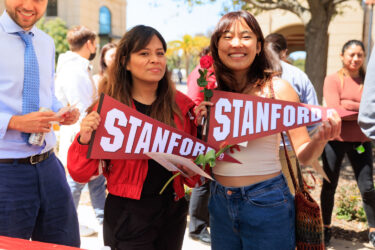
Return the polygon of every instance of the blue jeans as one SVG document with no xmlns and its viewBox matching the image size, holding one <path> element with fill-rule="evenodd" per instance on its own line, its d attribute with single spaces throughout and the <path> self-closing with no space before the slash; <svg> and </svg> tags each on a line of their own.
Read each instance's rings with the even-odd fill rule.
<svg viewBox="0 0 375 250">
<path fill-rule="evenodd" d="M 242 249 L 251 250 L 257 249 L 278 250 L 290 250 L 295 248 L 295 217 L 294 198 L 291 194 L 288 187 L 284 175 L 280 175 L 265 181 L 248 186 L 238 188 L 221 186 L 216 180 L 211 183 L 211 193 L 209 205 L 212 247 L 213 250 L 238 250 Z"/>
<path fill-rule="evenodd" d="M 104 215 L 104 208 L 106 196 L 106 192 L 105 177 L 101 175 L 93 180 L 87 183 L 88 185 L 91 202 L 95 212 L 96 217 L 99 223 L 103 225 Z M 68 182 L 73 198 L 74 204 L 77 210 L 82 190 L 86 184 L 82 184 L 74 181 L 69 174 L 68 177 Z"/>
<path fill-rule="evenodd" d="M 79 247 L 80 245 L 80 240 L 77 215 L 69 188 L 67 184 L 65 171 L 60 161 L 53 154 L 40 163 L 34 165 L 28 164 L 21 164 L 16 161 L 12 163 L 0 163 L 0 235 L 20 238 L 65 245 Z"/>
</svg>

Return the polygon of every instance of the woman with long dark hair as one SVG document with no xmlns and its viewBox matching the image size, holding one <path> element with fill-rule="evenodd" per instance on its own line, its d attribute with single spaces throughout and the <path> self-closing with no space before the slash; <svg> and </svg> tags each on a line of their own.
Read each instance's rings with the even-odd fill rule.
<svg viewBox="0 0 375 250">
<path fill-rule="evenodd" d="M 211 184 L 211 194 L 209 204 L 212 249 L 234 250 L 241 249 L 282 249 L 289 250 L 295 248 L 295 212 L 293 198 L 286 183 L 285 177 L 281 174 L 281 165 L 279 159 L 280 134 L 275 134 L 250 141 L 239 151 L 234 152 L 233 156 L 243 164 L 223 162 L 218 162 L 212 171 L 215 179 Z M 271 65 L 264 50 L 264 38 L 259 25 L 254 16 L 245 11 L 230 12 L 223 16 L 217 25 L 211 39 L 210 47 L 214 62 L 215 73 L 219 90 L 291 101 L 299 103 L 299 97 L 292 87 L 285 81 L 273 77 L 273 72 L 269 70 Z M 288 131 L 297 156 L 302 164 L 308 164 L 320 155 L 327 141 L 339 134 L 341 120 L 336 114 L 323 124 L 315 135 L 310 139 L 305 126 Z M 215 105 L 209 102 L 202 102 L 197 108 L 198 124 L 203 116 L 207 114 L 207 105 Z"/>
<path fill-rule="evenodd" d="M 100 55 L 99 68 L 99 73 L 94 75 L 93 78 L 96 87 L 98 88 L 100 82 L 105 78 L 109 67 L 111 67 L 114 61 L 116 54 L 117 45 L 114 43 L 107 43 L 102 47 Z"/>
<path fill-rule="evenodd" d="M 375 194 L 373 178 L 373 166 L 372 147 L 370 139 L 363 134 L 357 122 L 357 115 L 342 122 L 341 134 L 332 140 L 328 142 L 322 155 L 323 168 L 331 182 L 324 180 L 321 192 L 321 204 L 326 244 L 329 243 L 331 236 L 331 219 L 334 203 L 334 196 L 338 183 L 342 161 L 346 154 L 352 166 L 355 176 L 363 201 L 363 207 L 366 214 L 370 229 L 369 238 L 371 243 L 375 246 Z M 327 107 L 334 108 L 339 108 L 357 112 L 358 113 L 362 94 L 365 75 L 365 71 L 363 65 L 365 57 L 365 49 L 363 43 L 357 40 L 350 40 L 344 44 L 340 55 L 343 66 L 339 71 L 326 77 L 324 84 L 323 93 Z"/>
<path fill-rule="evenodd" d="M 184 197 L 184 183 L 193 186 L 194 182 L 179 176 L 174 179 L 173 184 L 168 186 L 161 196 L 158 192 L 173 174 L 152 160 L 110 160 L 106 160 L 108 168 L 104 168 L 104 174 L 107 179 L 108 196 L 106 200 L 104 215 L 104 243 L 114 249 L 168 249 L 172 250 L 181 249 L 186 225 L 186 218 L 188 209 L 187 202 Z M 189 98 L 176 90 L 166 67 L 166 43 L 160 33 L 151 27 L 140 25 L 133 28 L 124 35 L 119 43 L 113 67 L 109 68 L 107 84 L 98 90 L 103 93 L 159 121 L 182 130 L 192 135 L 196 135 L 196 129 L 192 112 L 194 104 Z M 80 133 L 69 150 L 68 167 L 70 174 L 76 181 L 87 182 L 92 175 L 98 174 L 98 168 L 99 160 L 85 158 L 92 133 L 98 126 L 101 121 L 99 115 L 95 110 L 82 120 Z"/>
</svg>

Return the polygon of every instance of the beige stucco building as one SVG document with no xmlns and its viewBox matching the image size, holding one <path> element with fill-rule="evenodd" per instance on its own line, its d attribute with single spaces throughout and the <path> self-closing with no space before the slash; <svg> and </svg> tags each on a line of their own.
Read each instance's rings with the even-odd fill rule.
<svg viewBox="0 0 375 250">
<path fill-rule="evenodd" d="M 96 32 L 99 36 L 98 42 L 103 45 L 109 42 L 118 40 L 126 32 L 126 12 L 127 0 L 49 0 L 49 1 L 46 13 L 46 20 L 58 17 L 65 21 L 68 27 L 69 28 L 76 25 L 83 25 Z M 99 59 L 98 55 L 93 62 L 94 68 L 94 73 L 98 72 Z M 0 1 L 0 13 L 2 13 L 5 7 L 4 0 Z"/>
<path fill-rule="evenodd" d="M 347 7 L 343 9 L 343 14 L 335 16 L 329 27 L 329 44 L 328 51 L 327 74 L 337 71 L 342 66 L 339 54 L 340 56 L 341 49 L 345 42 L 351 39 L 356 39 L 364 42 L 364 43 L 367 48 L 368 35 L 369 11 L 365 12 L 358 0 L 351 0 L 346 3 Z M 283 34 L 287 38 L 289 50 L 291 52 L 304 50 L 304 28 L 301 20 L 295 15 L 289 12 L 277 10 L 275 11 L 269 11 L 257 16 L 257 18 L 265 35 L 273 32 L 277 32 Z M 375 29 L 372 30 L 372 37 L 374 38 Z"/>
<path fill-rule="evenodd" d="M 101 39 L 102 44 L 117 38 L 119 38 L 126 32 L 126 12 L 127 0 L 49 0 L 48 6 L 46 14 L 47 19 L 52 18 L 59 17 L 66 22 L 67 26 L 71 27 L 75 25 L 83 25 L 98 33 Z M 4 1 L 0 1 L 0 11 L 4 11 Z"/>
<path fill-rule="evenodd" d="M 67 23 L 68 27 L 79 24 L 84 25 L 97 32 L 101 39 L 102 44 L 122 36 L 126 30 L 126 12 L 127 0 L 49 0 L 49 5 L 47 18 L 60 17 Z M 368 36 L 369 12 L 365 12 L 361 6 L 358 0 L 351 0 L 345 3 L 350 6 L 342 10 L 343 14 L 335 16 L 329 27 L 329 44 L 328 53 L 327 74 L 334 72 L 341 67 L 341 62 L 339 56 L 341 48 L 346 41 L 350 39 L 357 39 L 363 41 L 367 47 Z M 277 32 L 281 33 L 287 37 L 290 52 L 304 50 L 304 28 L 300 19 L 295 15 L 289 12 L 277 10 L 265 12 L 256 17 L 259 22 L 265 35 L 273 32 Z M 0 11 L 4 10 L 4 1 L 0 1 Z M 375 37 L 375 30 L 373 27 L 372 37 Z"/>
</svg>

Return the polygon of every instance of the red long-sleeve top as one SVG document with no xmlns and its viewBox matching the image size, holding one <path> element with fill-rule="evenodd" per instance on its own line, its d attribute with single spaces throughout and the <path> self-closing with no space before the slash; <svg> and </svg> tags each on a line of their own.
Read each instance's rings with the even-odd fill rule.
<svg viewBox="0 0 375 250">
<path fill-rule="evenodd" d="M 343 82 L 340 78 L 338 73 L 333 73 L 335 74 L 329 75 L 325 78 L 323 90 L 323 94 L 327 107 L 334 108 L 342 108 L 347 110 L 352 111 L 358 112 L 361 98 L 363 90 L 362 80 L 359 78 L 353 78 L 349 76 L 342 76 Z M 343 120 L 342 123 L 341 133 L 339 137 L 334 139 L 339 141 L 358 142 L 364 142 L 369 140 L 362 132 L 357 122 L 357 116 L 353 116 L 351 120 Z"/>
<path fill-rule="evenodd" d="M 109 193 L 117 196 L 135 199 L 140 199 L 143 185 L 147 175 L 148 167 L 148 160 L 119 160 L 112 159 L 109 163 L 109 168 L 100 166 L 100 160 L 96 159 L 87 159 L 86 157 L 88 149 L 88 145 L 83 145 L 79 143 L 77 139 L 79 135 L 77 135 L 68 152 L 67 167 L 72 178 L 76 181 L 81 183 L 85 183 L 89 181 L 91 177 L 99 174 L 99 168 L 103 168 L 103 174 L 107 180 L 107 188 Z M 196 137 L 196 127 L 192 110 L 195 105 L 190 98 L 179 92 L 177 92 L 175 97 L 177 105 L 179 106 L 183 119 L 182 121 L 177 115 L 174 116 L 174 120 L 177 128 Z M 173 187 L 176 194 L 175 199 L 177 200 L 185 196 L 183 184 L 194 187 L 202 184 L 200 176 L 193 176 L 191 179 L 182 177 L 180 174 L 173 180 Z"/>
</svg>

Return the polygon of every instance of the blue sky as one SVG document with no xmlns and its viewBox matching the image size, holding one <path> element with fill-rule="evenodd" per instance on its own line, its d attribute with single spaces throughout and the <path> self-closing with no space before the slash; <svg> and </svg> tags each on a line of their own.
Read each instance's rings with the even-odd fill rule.
<svg viewBox="0 0 375 250">
<path fill-rule="evenodd" d="M 127 0 L 127 29 L 139 24 L 142 24 L 154 27 L 160 32 L 167 42 L 174 40 L 181 40 L 184 34 L 188 34 L 193 36 L 197 34 L 210 34 L 214 29 L 216 24 L 220 18 L 223 10 L 223 3 L 228 2 L 224 0 L 218 0 L 214 3 L 210 3 L 201 5 L 194 5 L 193 7 L 189 7 L 183 0 Z M 302 58 L 306 56 L 304 52 L 296 52 L 290 56 L 295 59 Z"/>
<path fill-rule="evenodd" d="M 200 5 L 195 5 L 191 8 L 182 0 L 128 0 L 127 11 L 127 29 L 128 29 L 138 24 L 142 24 L 154 27 L 162 34 L 166 41 L 179 40 L 186 34 L 189 34 L 193 36 L 197 34 L 206 34 L 214 29 L 216 24 L 221 17 L 222 5 L 223 1 L 218 1 L 215 3 Z"/>
</svg>

